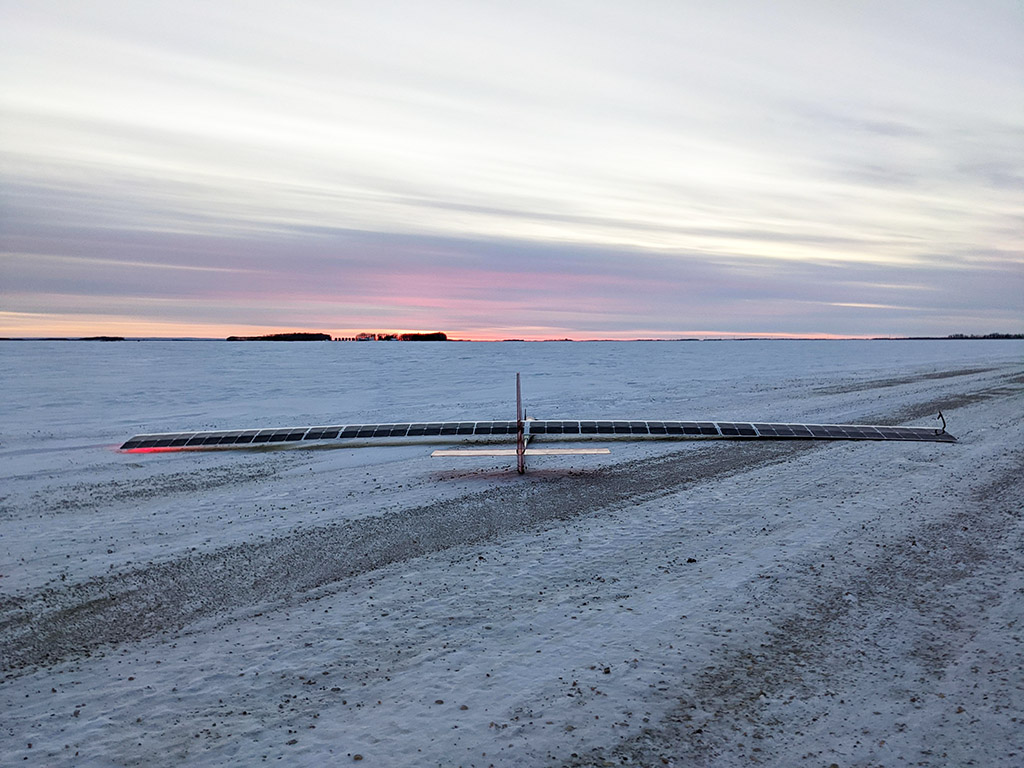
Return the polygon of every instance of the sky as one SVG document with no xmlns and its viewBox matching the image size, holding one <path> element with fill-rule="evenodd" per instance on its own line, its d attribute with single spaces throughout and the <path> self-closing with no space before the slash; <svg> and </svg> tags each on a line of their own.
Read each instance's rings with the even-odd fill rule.
<svg viewBox="0 0 1024 768">
<path fill-rule="evenodd" d="M 454 338 L 674 338 L 692 336 L 893 336 L 1024 331 L 1024 4 L 1018 0 L 691 2 L 687 0 L 406 2 L 328 0 L 0 1 L 0 336 L 221 336 L 289 331 L 444 331 Z"/>
</svg>

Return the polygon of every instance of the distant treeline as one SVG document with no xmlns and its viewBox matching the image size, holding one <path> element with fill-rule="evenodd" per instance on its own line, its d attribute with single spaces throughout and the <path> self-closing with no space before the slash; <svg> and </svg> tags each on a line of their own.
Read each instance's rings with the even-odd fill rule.
<svg viewBox="0 0 1024 768">
<path fill-rule="evenodd" d="M 1013 334 L 991 333 L 984 335 L 953 334 L 947 337 L 947 338 L 951 339 L 1024 339 L 1024 334 Z"/>
<path fill-rule="evenodd" d="M 944 337 L 932 336 L 890 337 L 879 337 L 873 340 L 971 340 L 986 340 L 990 339 L 1007 340 L 1019 340 L 1024 339 L 1024 334 L 989 333 L 984 335 L 952 334 Z"/>
<path fill-rule="evenodd" d="M 326 333 L 296 332 L 251 336 L 229 336 L 226 341 L 448 341 L 447 335 L 442 332 L 396 334 L 396 333 L 373 332 L 361 333 L 353 337 L 333 337 Z M 885 341 L 916 340 L 1024 340 L 1024 333 L 991 333 L 983 335 L 969 334 L 951 334 L 947 336 L 875 337 L 871 340 Z M 125 337 L 113 336 L 94 336 L 90 337 L 0 337 L 0 341 L 124 341 Z M 801 340 L 796 338 L 776 339 L 759 337 L 739 338 L 699 338 L 687 337 L 670 340 L 675 341 L 757 341 L 782 340 L 786 341 Z M 203 341 L 208 339 L 198 338 L 139 338 L 134 341 Z M 669 341 L 669 339 L 636 339 L 632 341 Z M 544 340 L 549 341 L 574 341 L 567 338 Z M 525 341 L 521 339 L 510 338 L 503 341 Z M 808 338 L 803 340 L 820 340 Z"/>
<path fill-rule="evenodd" d="M 0 341 L 99 341 L 103 342 L 124 341 L 125 337 L 115 336 L 95 336 L 91 337 L 42 337 L 20 338 L 10 338 L 6 337 L 0 338 Z"/>
<path fill-rule="evenodd" d="M 399 341 L 446 341 L 447 337 L 445 333 L 441 332 L 434 332 L 432 333 L 409 333 L 399 335 Z"/>
<path fill-rule="evenodd" d="M 320 333 L 308 333 L 300 332 L 298 333 L 288 333 L 272 334 L 260 336 L 229 336 L 226 341 L 331 341 L 332 337 L 328 334 Z"/>
<path fill-rule="evenodd" d="M 390 332 L 364 332 L 352 337 L 340 337 L 335 340 L 342 341 L 447 341 L 447 335 L 442 332 L 418 333 L 408 333 L 398 334 Z"/>
<path fill-rule="evenodd" d="M 447 335 L 442 332 L 393 334 L 389 333 L 362 333 L 355 337 L 341 337 L 334 340 L 331 335 L 323 333 L 295 332 L 293 333 L 282 333 L 257 336 L 228 336 L 226 341 L 379 341 L 447 341 Z"/>
</svg>

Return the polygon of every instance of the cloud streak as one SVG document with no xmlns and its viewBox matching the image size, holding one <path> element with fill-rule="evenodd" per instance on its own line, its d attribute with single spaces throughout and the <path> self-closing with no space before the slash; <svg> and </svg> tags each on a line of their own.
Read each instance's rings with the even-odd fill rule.
<svg viewBox="0 0 1024 768">
<path fill-rule="evenodd" d="M 526 327 L 569 336 L 666 334 L 721 324 L 720 332 L 868 334 L 978 332 L 1022 327 L 1021 293 L 1024 168 L 1024 19 L 1014 4 L 890 3 L 838 8 L 814 3 L 514 3 L 291 4 L 182 2 L 172 15 L 156 3 L 94 3 L 61 10 L 43 2 L 12 9 L 0 37 L 0 63 L 11 75 L 0 89 L 4 306 L 22 312 L 0 334 L 31 333 L 39 316 L 56 315 L 53 296 L 81 296 L 83 333 L 105 316 L 176 328 L 187 319 L 226 331 L 257 318 L 275 328 L 313 322 L 336 330 L 374 326 L 522 336 Z M 149 301 L 181 302 L 181 314 Z M 121 310 L 88 309 L 96 300 Z"/>
</svg>

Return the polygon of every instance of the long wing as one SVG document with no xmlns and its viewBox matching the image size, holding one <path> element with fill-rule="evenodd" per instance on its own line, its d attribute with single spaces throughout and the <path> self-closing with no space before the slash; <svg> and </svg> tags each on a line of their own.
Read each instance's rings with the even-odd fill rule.
<svg viewBox="0 0 1024 768">
<path fill-rule="evenodd" d="M 422 442 L 450 442 L 500 440 L 517 435 L 517 421 L 477 421 L 473 422 L 446 422 L 313 426 L 282 428 L 185 432 L 135 435 L 119 447 L 123 452 L 139 452 L 280 447 L 290 445 L 339 445 L 380 442 L 415 438 Z M 681 439 L 741 439 L 867 440 L 956 442 L 956 438 L 942 430 L 931 428 L 875 425 L 762 423 L 699 421 L 528 420 L 523 422 L 525 436 L 564 440 Z"/>
<path fill-rule="evenodd" d="M 517 421 L 485 421 L 481 422 L 441 422 L 314 426 L 283 428 L 150 434 L 135 435 L 119 447 L 121 451 L 138 452 L 176 450 L 277 447 L 290 444 L 344 444 L 368 441 L 397 440 L 416 438 L 426 441 L 432 438 L 443 438 L 447 441 L 465 439 L 516 436 Z"/>
<path fill-rule="evenodd" d="M 569 439 L 585 438 L 648 437 L 678 439 L 722 438 L 729 439 L 810 439 L 833 440 L 882 440 L 955 442 L 956 438 L 942 430 L 929 428 L 876 425 L 767 423 L 696 421 L 534 421 L 529 423 L 529 435 L 560 435 Z"/>
</svg>

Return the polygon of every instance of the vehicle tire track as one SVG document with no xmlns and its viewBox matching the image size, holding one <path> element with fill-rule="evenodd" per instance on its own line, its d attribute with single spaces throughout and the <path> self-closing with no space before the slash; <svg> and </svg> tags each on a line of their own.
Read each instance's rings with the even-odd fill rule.
<svg viewBox="0 0 1024 768">
<path fill-rule="evenodd" d="M 817 394 L 842 394 L 907 385 L 925 381 L 929 381 L 988 373 L 998 369 L 990 367 L 983 368 L 969 368 L 878 379 L 818 387 L 813 390 Z"/>
<path fill-rule="evenodd" d="M 637 460 L 581 474 L 531 475 L 529 484 L 511 485 L 415 508 L 314 528 L 305 528 L 265 542 L 248 542 L 70 585 L 53 587 L 0 601 L 0 668 L 10 676 L 35 666 L 48 665 L 110 647 L 181 629 L 202 619 L 284 599 L 388 565 L 563 520 L 644 501 L 747 470 L 793 459 L 801 453 L 825 447 L 827 442 L 749 442 L 742 451 L 718 441 L 656 457 Z M 876 423 L 898 423 L 934 413 L 934 402 L 878 417 Z M 940 406 L 950 409 L 993 396 L 989 391 L 942 397 Z"/>
<path fill-rule="evenodd" d="M 844 748 L 858 756 L 854 764 L 874 764 L 883 753 L 887 763 L 905 758 L 885 739 L 916 721 L 926 728 L 931 716 L 938 722 L 928 750 L 917 755 L 919 766 L 1013 764 L 1013 735 L 1022 700 L 1019 641 L 1015 634 L 1019 598 L 1005 582 L 1024 567 L 1023 486 L 1024 449 L 1003 452 L 999 463 L 956 504 L 932 506 L 943 512 L 899 533 L 877 556 L 862 565 L 853 564 L 828 584 L 809 586 L 806 580 L 788 584 L 766 604 L 791 606 L 786 612 L 765 617 L 772 628 L 750 641 L 717 650 L 713 663 L 697 673 L 666 718 L 612 747 L 595 749 L 562 763 L 565 768 L 593 768 L 606 765 L 707 765 L 794 764 L 796 752 L 824 766 Z M 856 678 L 879 681 L 873 705 L 888 717 L 872 740 L 846 728 L 840 691 L 853 691 Z M 971 672 L 985 676 L 984 686 L 960 684 L 957 677 Z M 894 637 L 912 645 L 908 651 L 893 650 Z M 944 691 L 949 691 L 950 706 L 941 707 Z M 978 636 L 985 638 L 978 647 L 970 644 Z"/>
<path fill-rule="evenodd" d="M 1011 597 L 999 591 L 999 572 L 1016 572 L 1023 567 L 1020 518 L 1024 499 L 1019 482 L 1021 455 L 1018 451 L 1017 465 L 974 493 L 970 504 L 911 532 L 888 548 L 887 554 L 841 585 L 819 590 L 800 587 L 788 613 L 776 617 L 757 647 L 724 648 L 660 723 L 613 747 L 594 750 L 564 763 L 565 768 L 595 768 L 608 765 L 711 765 L 790 764 L 785 751 L 802 751 L 822 765 L 831 762 L 830 748 L 858 738 L 842 731 L 842 701 L 832 692 L 852 689 L 850 678 L 879 680 L 878 707 L 896 706 L 900 719 L 912 722 L 925 701 L 944 689 L 943 681 L 957 670 L 963 648 L 980 631 L 1003 635 L 1003 645 L 984 649 L 986 668 L 1013 667 L 1016 647 L 1007 628 L 998 624 Z M 920 755 L 918 765 L 987 765 L 991 759 L 1014 761 L 1014 752 L 996 757 L 983 751 L 1014 743 L 1005 731 L 1015 729 L 1008 715 L 986 725 L 986 736 L 973 747 L 985 746 L 966 762 L 959 762 L 980 732 L 969 718 L 950 715 L 937 727 L 931 751 Z M 1021 702 L 1020 675 L 989 678 L 974 702 L 975 712 L 1018 712 Z M 916 638 L 908 662 L 890 661 L 886 645 L 892 636 Z M 906 687 L 905 702 L 886 700 L 888 682 L 903 675 L 901 663 L 918 671 L 896 686 Z M 974 613 L 953 604 L 958 591 L 978 595 Z M 871 745 L 860 746 L 856 764 L 874 764 Z M 831 727 L 829 744 L 818 743 L 813 734 Z M 982 606 L 996 616 L 984 625 Z M 832 715 L 827 726 L 816 724 Z M 954 700 L 967 703 L 962 693 Z M 889 730 L 900 731 L 898 721 Z"/>
<path fill-rule="evenodd" d="M 754 443 L 739 453 L 718 442 L 687 453 L 683 462 L 680 453 L 632 462 L 580 475 L 531 476 L 529 485 L 508 486 L 406 510 L 321 527 L 301 529 L 270 541 L 235 545 L 68 586 L 47 588 L 26 596 L 8 598 L 0 608 L 0 663 L 7 674 L 35 666 L 53 664 L 107 647 L 181 629 L 198 620 L 306 592 L 384 566 L 561 520 L 565 520 L 679 491 L 691 485 L 792 458 L 811 443 Z"/>
</svg>

